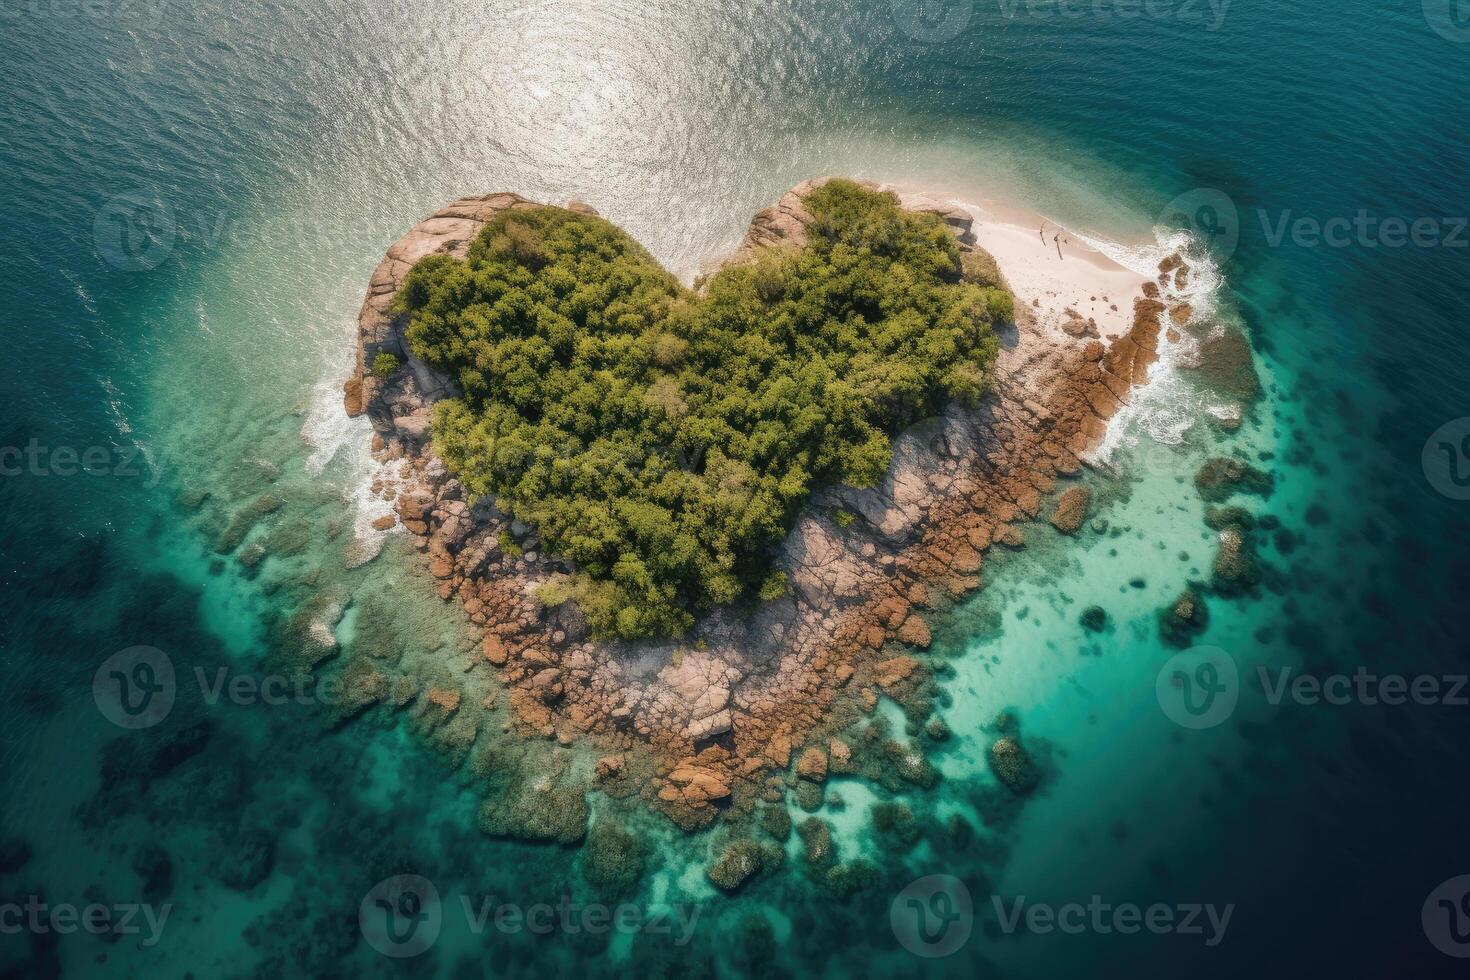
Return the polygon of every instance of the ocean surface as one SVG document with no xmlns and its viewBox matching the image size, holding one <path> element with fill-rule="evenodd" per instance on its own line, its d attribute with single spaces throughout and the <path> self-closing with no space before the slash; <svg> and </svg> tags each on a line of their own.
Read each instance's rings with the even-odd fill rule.
<svg viewBox="0 0 1470 980">
<path fill-rule="evenodd" d="M 1450 0 L 1074 0 L 878 0 L 205 3 L 194 0 L 0 0 L 0 176 L 5 234 L 0 256 L 0 589 L 0 976 L 457 976 L 1463 976 L 1469 871 L 1465 593 L 1470 584 L 1470 246 L 1470 116 L 1464 96 L 1470 26 Z M 441 603 L 403 536 L 373 533 L 367 424 L 340 413 L 357 311 L 372 267 L 407 227 L 455 197 L 510 189 L 544 201 L 588 200 L 686 278 L 730 250 L 753 213 L 801 179 L 826 172 L 902 182 L 962 203 L 1003 200 L 1046 216 L 1146 275 L 1170 246 L 1195 250 L 1204 315 L 1247 336 L 1260 391 L 1236 433 L 1215 425 L 1209 372 L 1166 361 L 1089 472 L 1099 523 L 1072 541 L 1037 527 L 1026 550 L 987 561 L 986 587 L 936 626 L 947 741 L 908 732 L 944 777 L 931 791 L 835 779 L 822 810 L 841 860 L 870 862 L 868 887 L 841 893 L 804 869 L 794 834 L 787 863 L 727 898 L 705 879 L 715 837 L 683 834 L 662 818 L 594 796 L 592 820 L 619 818 L 643 843 L 642 877 L 613 896 L 591 884 L 578 850 L 488 838 L 475 818 L 485 788 L 454 741 L 416 710 L 351 715 L 312 693 L 257 688 L 285 637 L 388 646 L 421 679 L 463 672 L 471 638 L 458 608 Z M 1253 535 L 1268 574 L 1252 596 L 1208 598 L 1209 626 L 1193 640 L 1235 671 L 1230 711 L 1168 712 L 1176 649 L 1160 639 L 1159 615 L 1190 582 L 1207 580 L 1217 542 L 1192 476 L 1218 455 L 1249 461 L 1275 478 L 1272 494 L 1233 499 L 1267 524 Z M 1034 793 L 1011 800 L 985 762 L 1002 712 L 1016 720 L 1042 774 Z M 1400 675 L 1426 694 L 1399 705 L 1354 681 L 1339 705 L 1271 691 L 1285 669 L 1319 678 Z M 409 916 L 417 936 L 373 929 L 380 881 L 419 875 L 439 898 Z M 162 690 L 164 664 L 175 672 L 167 718 L 106 697 L 113 673 Z M 875 829 L 871 806 L 898 799 L 913 810 L 917 837 Z M 1101 633 L 1078 623 L 1092 604 L 1108 613 Z"/>
</svg>

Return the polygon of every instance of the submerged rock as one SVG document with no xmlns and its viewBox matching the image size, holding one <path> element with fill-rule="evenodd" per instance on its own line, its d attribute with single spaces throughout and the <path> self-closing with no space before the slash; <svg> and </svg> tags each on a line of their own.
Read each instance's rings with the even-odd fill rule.
<svg viewBox="0 0 1470 980">
<path fill-rule="evenodd" d="M 1206 510 L 1205 519 L 1205 524 L 1213 530 L 1220 531 L 1230 528 L 1249 530 L 1255 527 L 1256 521 L 1253 515 L 1243 507 L 1235 506 L 1227 507 L 1211 507 Z"/>
<path fill-rule="evenodd" d="M 151 903 L 156 903 L 167 897 L 171 892 L 173 887 L 174 865 L 167 851 L 154 842 L 146 842 L 135 852 L 132 864 L 133 871 L 142 879 L 143 887 L 142 892 L 144 900 Z"/>
<path fill-rule="evenodd" d="M 798 783 L 795 792 L 796 802 L 801 809 L 809 813 L 814 813 L 822 807 L 824 795 L 822 785 L 804 780 Z"/>
<path fill-rule="evenodd" d="M 1084 629 L 1090 632 L 1100 632 L 1107 626 L 1107 613 L 1102 607 L 1094 605 L 1085 609 L 1080 618 L 1080 622 Z"/>
<path fill-rule="evenodd" d="M 905 803 L 884 801 L 874 804 L 871 810 L 871 816 L 874 829 L 877 835 L 886 842 L 906 846 L 914 844 L 921 835 L 921 829 L 909 807 Z"/>
<path fill-rule="evenodd" d="M 927 760 L 919 750 L 895 741 L 889 741 L 883 747 L 884 754 L 892 765 L 895 773 L 902 781 L 927 789 L 937 784 L 939 780 L 939 773 Z"/>
<path fill-rule="evenodd" d="M 600 819 L 589 831 L 581 853 L 581 864 L 583 876 L 589 883 L 610 890 L 620 892 L 630 891 L 642 876 L 644 867 L 644 848 L 638 838 L 613 821 Z"/>
<path fill-rule="evenodd" d="M 789 838 L 792 827 L 792 819 L 786 806 L 780 803 L 763 805 L 758 814 L 757 822 L 763 831 L 777 841 L 784 842 Z"/>
<path fill-rule="evenodd" d="M 1029 754 L 1021 744 L 1018 737 L 1008 735 L 1000 738 L 988 749 L 987 758 L 991 770 L 1004 785 L 1017 795 L 1028 793 L 1036 787 L 1039 777 Z"/>
<path fill-rule="evenodd" d="M 1050 523 L 1059 531 L 1065 534 L 1075 534 L 1086 520 L 1092 497 L 1090 488 L 1083 486 L 1073 486 L 1063 493 L 1050 519 Z"/>
<path fill-rule="evenodd" d="M 511 787 L 501 799 L 488 801 L 481 807 L 480 818 L 481 829 L 490 836 L 519 838 L 524 840 L 576 844 L 586 835 L 589 810 L 584 794 L 580 789 L 539 784 L 528 787 L 522 783 Z"/>
<path fill-rule="evenodd" d="M 272 658 L 287 670 L 294 673 L 308 672 L 338 652 L 338 643 L 335 631 L 346 612 L 349 600 L 347 591 L 340 587 L 332 587 L 312 596 L 281 626 Z"/>
<path fill-rule="evenodd" d="M 19 839 L 11 838 L 0 842 L 0 874 L 13 874 L 19 871 L 28 864 L 32 856 L 32 851 L 29 845 Z"/>
<path fill-rule="evenodd" d="M 275 855 L 273 838 L 263 830 L 249 829 L 219 842 L 213 859 L 212 872 L 220 882 L 235 890 L 246 891 L 264 881 L 272 870 Z"/>
<path fill-rule="evenodd" d="M 1208 624 L 1208 610 L 1201 596 L 1194 589 L 1187 589 L 1160 616 L 1160 631 L 1162 639 L 1170 645 L 1179 648 L 1188 647 L 1196 636 L 1204 631 Z"/>
<path fill-rule="evenodd" d="M 1274 477 L 1240 460 L 1224 457 L 1208 460 L 1195 475 L 1195 485 L 1201 497 L 1208 502 L 1221 503 L 1235 493 L 1250 493 L 1268 497 L 1274 491 Z"/>
<path fill-rule="evenodd" d="M 333 706 L 336 720 L 342 722 L 354 717 L 387 698 L 391 689 L 391 679 L 366 660 L 361 658 L 352 660 L 338 676 L 339 692 Z"/>
<path fill-rule="evenodd" d="M 828 757 L 819 749 L 814 747 L 806 749 L 798 761 L 796 769 L 798 777 L 819 783 L 826 779 L 828 769 Z"/>
<path fill-rule="evenodd" d="M 826 822 L 816 817 L 811 817 L 801 823 L 797 829 L 803 843 L 805 860 L 811 865 L 824 866 L 831 863 L 835 858 L 830 829 Z"/>
<path fill-rule="evenodd" d="M 683 829 L 690 830 L 707 825 L 715 818 L 718 806 L 732 794 L 722 771 L 694 764 L 681 764 L 670 773 L 658 794 L 662 810 Z"/>
<path fill-rule="evenodd" d="M 101 774 L 105 788 L 136 781 L 145 784 L 155 778 L 167 775 L 186 761 L 203 751 L 213 734 L 213 725 L 207 719 L 192 723 L 158 728 L 117 738 L 105 745 L 101 754 Z"/>
<path fill-rule="evenodd" d="M 259 497 L 238 511 L 216 541 L 215 549 L 217 554 L 228 554 L 236 550 L 260 520 L 284 506 L 284 502 L 281 498 L 267 494 Z"/>
<path fill-rule="evenodd" d="M 763 868 L 765 861 L 761 847 L 750 839 L 740 838 L 727 844 L 720 856 L 707 870 L 708 879 L 724 892 L 735 892 Z"/>
<path fill-rule="evenodd" d="M 824 883 L 830 892 L 839 897 L 846 897 L 874 887 L 878 884 L 880 876 L 878 868 L 870 861 L 859 859 L 851 862 L 836 864 L 828 868 L 824 876 Z"/>
<path fill-rule="evenodd" d="M 1261 577 L 1261 569 L 1248 534 L 1236 527 L 1231 527 L 1219 532 L 1219 547 L 1212 566 L 1211 588 L 1223 595 L 1236 595 L 1248 591 L 1258 583 Z"/>
</svg>

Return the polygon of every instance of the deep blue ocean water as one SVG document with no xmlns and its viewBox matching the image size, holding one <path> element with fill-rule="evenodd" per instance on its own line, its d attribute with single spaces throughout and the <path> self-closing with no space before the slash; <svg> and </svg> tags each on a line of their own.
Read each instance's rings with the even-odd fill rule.
<svg viewBox="0 0 1470 980">
<path fill-rule="evenodd" d="M 156 942 L 0 926 L 0 968 L 21 976 L 649 973 L 999 976 L 1456 975 L 1464 966 L 1431 943 L 1451 920 L 1429 895 L 1470 868 L 1463 756 L 1470 705 L 1273 705 L 1249 682 L 1227 723 L 1195 733 L 1162 717 L 1152 684 L 1168 657 L 1153 620 L 1211 548 L 1188 478 L 1204 456 L 1239 451 L 1276 475 L 1271 499 L 1243 501 L 1291 532 L 1262 547 L 1280 586 L 1256 600 L 1212 600 L 1207 642 L 1241 665 L 1452 678 L 1464 670 L 1469 505 L 1431 460 L 1470 431 L 1430 437 L 1470 413 L 1466 68 L 1470 26 L 1451 2 L 1079 2 L 506 2 L 436 6 L 369 0 L 296 5 L 3 0 L 0 167 L 7 240 L 0 261 L 3 616 L 0 620 L 0 839 L 23 839 L 33 856 L 0 879 L 0 902 L 172 906 Z M 404 657 L 426 676 L 456 670 L 464 630 L 394 538 L 375 561 L 349 571 L 368 437 L 337 414 L 358 302 L 381 252 L 417 219 L 458 195 L 508 189 L 546 200 L 588 199 L 682 275 L 729 250 L 751 215 L 804 176 L 846 172 L 1010 200 L 1105 241 L 1137 242 L 1181 206 L 1219 261 L 1222 314 L 1248 331 L 1265 394 L 1238 436 L 1218 436 L 1201 421 L 1178 446 L 1131 431 L 1114 475 L 1094 475 L 1120 537 L 1038 547 L 987 567 L 988 587 L 939 630 L 954 740 L 933 754 L 945 781 L 906 799 L 934 829 L 958 813 L 979 829 L 967 847 L 934 830 L 912 847 L 871 834 L 865 804 L 893 795 L 854 781 L 826 811 L 841 853 L 873 860 L 879 879 L 864 893 L 838 897 L 789 864 L 725 899 L 702 880 L 711 840 L 636 821 L 652 855 L 631 904 L 699 915 L 683 945 L 668 936 L 472 931 L 458 898 L 593 902 L 576 850 L 487 839 L 475 825 L 479 786 L 412 713 L 339 725 L 321 704 L 210 704 L 196 685 L 158 728 L 131 734 L 99 713 L 92 682 L 104 660 L 137 645 L 165 650 L 181 675 L 265 672 L 281 635 L 335 602 L 353 609 L 334 629 L 349 650 L 371 609 L 387 610 Z M 1108 903 L 1234 906 L 1221 942 L 1180 934 L 1004 931 L 991 899 L 1086 905 L 1095 894 Z M 358 928 L 359 903 L 374 883 L 400 872 L 429 877 L 443 894 L 443 936 L 420 957 L 381 957 Z M 914 957 L 890 928 L 893 900 L 913 880 L 938 873 L 964 881 L 977 909 L 970 939 L 945 958 Z M 1047 755 L 1044 784 L 1024 807 L 996 812 L 985 725 L 1008 706 Z M 250 535 L 269 555 L 253 567 L 219 545 L 241 513 L 268 496 L 273 508 Z M 1083 635 L 1076 612 L 1097 601 L 1114 621 L 1100 637 Z M 1287 231 L 1300 219 L 1350 230 L 1336 242 Z M 1394 245 L 1388 218 L 1426 222 L 1418 240 Z"/>
</svg>

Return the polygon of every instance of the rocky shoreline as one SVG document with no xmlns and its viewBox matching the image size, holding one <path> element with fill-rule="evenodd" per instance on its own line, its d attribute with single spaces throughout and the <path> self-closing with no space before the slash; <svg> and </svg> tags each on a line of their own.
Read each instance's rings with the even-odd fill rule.
<svg viewBox="0 0 1470 980">
<path fill-rule="evenodd" d="M 893 466 L 877 488 L 832 487 L 816 494 L 783 545 L 778 562 L 791 578 L 792 595 L 752 610 L 718 609 L 679 642 L 593 641 L 574 607 L 542 608 L 533 590 L 568 567 L 540 549 L 535 530 L 504 518 L 488 500 L 472 503 L 431 450 L 431 404 L 451 393 L 453 383 L 413 357 L 404 338 L 408 316 L 392 314 L 390 303 L 413 263 L 431 253 L 461 257 L 485 223 L 501 212 L 543 206 L 509 193 L 459 200 L 418 224 L 390 249 L 373 274 L 359 320 L 356 367 L 345 388 L 345 410 L 372 420 L 374 455 L 386 465 L 373 490 L 396 510 L 377 527 L 403 526 L 424 553 L 442 599 L 458 599 L 483 634 L 483 668 L 499 671 L 523 735 L 598 744 L 597 782 L 618 796 L 641 795 L 686 830 L 706 825 L 724 810 L 750 814 L 761 800 L 780 800 L 794 759 L 800 786 L 818 794 L 828 772 L 859 772 L 862 752 L 836 735 L 888 695 L 919 724 L 928 716 L 935 684 L 916 652 L 930 647 L 932 612 L 980 587 L 985 552 L 992 547 L 1023 548 L 1030 521 L 1047 518 L 1061 533 L 1073 533 L 1087 517 L 1091 494 L 1074 479 L 1135 386 L 1145 383 L 1165 330 L 1188 319 L 1188 306 L 1170 296 L 1186 284 L 1190 270 L 1175 256 L 1162 263 L 1157 281 L 1140 282 L 1128 331 L 1107 337 L 1081 315 L 1043 316 L 1018 297 L 1015 331 L 1003 336 L 993 392 L 977 410 L 954 407 L 895 439 Z M 747 261 L 762 249 L 800 247 L 812 218 L 802 202 L 823 180 L 802 183 L 755 217 L 732 262 Z M 939 214 L 961 243 L 968 278 L 1001 281 L 994 259 L 976 247 L 969 212 L 917 196 L 903 196 L 903 207 Z M 920 786 L 935 778 L 925 763 L 887 752 L 899 777 Z M 381 379 L 371 369 L 378 354 L 390 353 L 407 367 Z M 596 213 L 575 201 L 568 209 Z M 454 691 L 440 697 L 458 706 Z"/>
</svg>

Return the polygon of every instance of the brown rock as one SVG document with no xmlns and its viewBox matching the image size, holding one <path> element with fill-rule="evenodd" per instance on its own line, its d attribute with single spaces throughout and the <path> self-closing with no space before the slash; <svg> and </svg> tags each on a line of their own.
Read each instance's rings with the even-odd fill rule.
<svg viewBox="0 0 1470 980">
<path fill-rule="evenodd" d="M 362 415 L 365 410 L 363 394 L 363 379 L 359 376 L 355 376 L 347 381 L 344 386 L 344 410 L 349 417 L 357 417 Z"/>
<path fill-rule="evenodd" d="M 684 801 L 689 802 L 703 803 L 728 797 L 731 791 L 719 772 L 708 768 L 683 763 L 667 776 L 669 784 Z"/>
<path fill-rule="evenodd" d="M 828 758 L 820 749 L 813 747 L 804 751 L 797 763 L 796 771 L 799 777 L 818 783 L 822 782 L 826 779 L 828 768 Z"/>
<path fill-rule="evenodd" d="M 874 681 L 885 690 L 889 690 L 901 682 L 908 679 L 919 666 L 918 661 L 908 656 L 901 656 L 878 663 L 874 669 Z"/>
<path fill-rule="evenodd" d="M 905 643 L 921 648 L 928 648 L 932 641 L 930 629 L 926 621 L 917 614 L 912 614 L 898 630 L 898 638 Z"/>
<path fill-rule="evenodd" d="M 1053 514 L 1050 519 L 1050 523 L 1064 534 L 1074 534 L 1086 519 L 1090 505 L 1092 493 L 1089 487 L 1079 485 L 1071 487 L 1063 493 Z"/>
<path fill-rule="evenodd" d="M 534 675 L 531 682 L 534 693 L 545 703 L 550 704 L 561 697 L 564 690 L 561 680 L 561 671 L 556 668 L 547 668 Z"/>
<path fill-rule="evenodd" d="M 482 650 L 487 660 L 493 665 L 502 666 L 506 664 L 508 659 L 508 652 L 500 638 L 492 634 L 485 637 L 482 644 Z"/>
<path fill-rule="evenodd" d="M 456 713 L 460 706 L 462 697 L 461 691 L 456 690 L 431 687 L 426 696 L 431 703 L 444 711 L 445 715 Z"/>
</svg>

